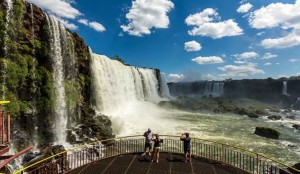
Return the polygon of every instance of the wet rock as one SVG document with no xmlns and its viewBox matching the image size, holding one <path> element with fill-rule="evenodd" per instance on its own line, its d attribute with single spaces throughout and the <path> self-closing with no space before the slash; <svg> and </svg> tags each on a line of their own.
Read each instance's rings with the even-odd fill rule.
<svg viewBox="0 0 300 174">
<path fill-rule="evenodd" d="M 278 120 L 282 119 L 282 117 L 278 115 L 273 115 L 266 117 L 271 120 Z"/>
<path fill-rule="evenodd" d="M 256 127 L 254 134 L 264 137 L 268 138 L 277 139 L 279 138 L 280 134 L 277 130 L 271 128 L 261 127 Z"/>
<path fill-rule="evenodd" d="M 300 130 L 300 125 L 295 124 L 291 127 L 293 127 L 298 130 Z"/>
</svg>

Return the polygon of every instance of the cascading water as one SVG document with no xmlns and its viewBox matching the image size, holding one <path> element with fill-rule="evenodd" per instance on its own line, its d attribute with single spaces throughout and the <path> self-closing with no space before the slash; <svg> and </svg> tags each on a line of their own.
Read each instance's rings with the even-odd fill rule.
<svg viewBox="0 0 300 174">
<path fill-rule="evenodd" d="M 212 84 L 213 83 L 210 82 L 206 83 L 204 93 L 205 96 L 208 96 L 212 94 Z"/>
<path fill-rule="evenodd" d="M 65 98 L 64 75 L 63 67 L 62 46 L 63 41 L 60 39 L 65 37 L 63 32 L 60 31 L 65 29 L 64 27 L 61 23 L 54 19 L 54 17 L 46 15 L 47 20 L 49 25 L 49 29 L 51 34 L 50 45 L 50 51 L 51 49 L 50 57 L 51 55 L 53 66 L 52 64 L 53 71 L 52 75 L 55 98 L 54 104 L 55 124 L 55 128 L 54 132 L 56 136 L 56 140 L 58 144 L 65 144 L 66 142 L 67 115 Z"/>
<path fill-rule="evenodd" d="M 210 82 L 206 83 L 206 84 L 204 92 L 204 95 L 208 96 L 211 95 L 214 97 L 219 97 L 223 95 L 224 89 L 224 83 L 222 82 Z"/>
<path fill-rule="evenodd" d="M 285 81 L 283 82 L 282 95 L 287 95 L 288 97 L 287 88 L 287 82 Z"/>
<path fill-rule="evenodd" d="M 13 7 L 13 3 L 12 0 L 6 0 L 6 5 L 7 3 L 6 10 L 5 26 L 4 33 L 4 44 L 3 46 L 5 57 L 7 57 L 8 53 L 7 41 L 9 40 L 8 30 L 10 22 L 11 16 L 11 12 Z"/>
<path fill-rule="evenodd" d="M 107 58 L 108 57 L 102 55 L 92 54 L 91 70 L 93 79 L 93 95 L 97 110 L 110 117 L 114 132 L 118 135 L 125 135 L 136 134 L 137 132 L 142 133 L 146 128 L 151 127 L 158 131 L 158 129 L 165 130 L 165 121 L 160 117 L 167 115 L 165 110 L 161 109 L 155 104 L 163 99 L 159 97 L 158 86 L 158 81 L 155 70 L 149 69 L 137 68 L 130 66 L 124 66 L 121 62 Z"/>
<path fill-rule="evenodd" d="M 5 94 L 6 86 L 7 70 L 7 66 L 5 61 L 2 62 L 1 73 L 1 80 L 2 78 L 1 83 L 2 83 L 1 90 L 2 95 L 1 98 L 3 100 L 7 99 L 6 98 Z"/>
<path fill-rule="evenodd" d="M 161 96 L 165 98 L 171 98 L 171 97 L 167 83 L 165 79 L 161 73 L 160 78 L 160 84 Z"/>
</svg>

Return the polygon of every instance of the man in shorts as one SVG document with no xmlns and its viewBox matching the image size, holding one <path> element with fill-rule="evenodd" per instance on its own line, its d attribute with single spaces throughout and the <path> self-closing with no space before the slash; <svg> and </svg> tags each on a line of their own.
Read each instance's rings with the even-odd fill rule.
<svg viewBox="0 0 300 174">
<path fill-rule="evenodd" d="M 191 161 L 191 150 L 190 147 L 191 149 L 190 141 L 191 143 L 191 138 L 189 137 L 189 133 L 184 133 L 180 138 L 181 141 L 183 141 L 184 148 L 185 162 L 190 161 Z"/>
<path fill-rule="evenodd" d="M 154 133 L 152 132 L 150 128 L 148 128 L 148 129 L 143 135 L 145 138 L 145 144 L 144 153 L 141 155 L 143 156 L 147 154 L 147 152 L 150 156 L 151 155 L 151 151 L 150 153 L 152 146 L 152 137 Z"/>
</svg>

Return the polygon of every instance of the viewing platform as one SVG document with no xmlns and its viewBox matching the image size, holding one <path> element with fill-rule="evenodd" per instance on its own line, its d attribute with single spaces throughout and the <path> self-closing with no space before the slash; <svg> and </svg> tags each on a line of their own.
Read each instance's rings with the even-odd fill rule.
<svg viewBox="0 0 300 174">
<path fill-rule="evenodd" d="M 294 168 L 260 154 L 237 147 L 208 140 L 200 139 L 192 137 L 191 148 L 192 158 L 192 162 L 184 162 L 183 149 L 183 145 L 178 136 L 164 135 L 159 135 L 163 142 L 161 145 L 159 163 L 151 162 L 151 156 L 141 156 L 144 149 L 144 145 L 145 137 L 140 136 L 132 136 L 122 137 L 104 140 L 72 148 L 52 156 L 48 157 L 14 172 L 15 174 L 19 173 L 38 174 L 54 174 L 58 173 L 79 174 L 152 174 L 202 174 L 291 174 L 300 173 L 300 171 Z"/>
</svg>

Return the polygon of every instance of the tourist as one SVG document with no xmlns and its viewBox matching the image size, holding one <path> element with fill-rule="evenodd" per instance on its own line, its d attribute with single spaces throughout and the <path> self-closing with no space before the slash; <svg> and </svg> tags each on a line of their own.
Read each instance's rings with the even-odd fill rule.
<svg viewBox="0 0 300 174">
<path fill-rule="evenodd" d="M 154 138 L 152 140 L 154 143 L 154 148 L 152 154 L 152 161 L 150 162 L 153 162 L 154 158 L 155 153 L 156 155 L 156 163 L 158 163 L 159 159 L 160 144 L 162 142 L 161 139 L 160 139 L 158 134 L 154 134 Z"/>
<path fill-rule="evenodd" d="M 190 141 L 191 143 L 191 138 L 189 137 L 189 133 L 184 133 L 180 138 L 181 141 L 183 141 L 184 148 L 185 162 L 190 161 L 191 161 L 191 150 L 190 147 L 191 149 Z"/>
<path fill-rule="evenodd" d="M 144 153 L 141 155 L 143 156 L 147 154 L 147 152 L 150 156 L 151 155 L 152 141 L 153 133 L 149 127 L 148 129 L 143 135 L 145 138 L 145 144 Z"/>
</svg>

